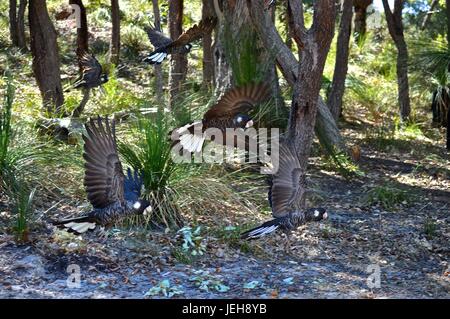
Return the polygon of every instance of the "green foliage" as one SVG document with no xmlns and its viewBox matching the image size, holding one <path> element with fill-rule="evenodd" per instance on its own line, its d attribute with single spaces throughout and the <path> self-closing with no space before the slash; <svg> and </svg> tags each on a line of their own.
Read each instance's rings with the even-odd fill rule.
<svg viewBox="0 0 450 319">
<path fill-rule="evenodd" d="M 8 74 L 6 82 L 6 91 L 4 95 L 3 107 L 2 107 L 0 115 L 0 174 L 5 168 L 8 151 L 9 146 L 12 133 L 11 130 L 11 123 L 12 107 L 14 96 L 14 92 L 15 90 L 13 86 L 11 76 Z"/>
<path fill-rule="evenodd" d="M 167 279 L 166 279 L 161 281 L 158 285 L 154 286 L 148 290 L 145 296 L 153 296 L 162 295 L 170 298 L 176 295 L 180 295 L 185 293 L 182 289 L 182 286 L 178 285 L 174 285 L 172 286 L 169 280 Z"/>
<path fill-rule="evenodd" d="M 119 143 L 118 148 L 126 163 L 134 169 L 142 174 L 147 199 L 152 203 L 153 209 L 152 217 L 158 224 L 162 223 L 167 227 L 176 226 L 181 224 L 181 220 L 179 208 L 173 200 L 175 194 L 170 185 L 170 181 L 174 174 L 177 168 L 171 157 L 171 143 L 169 139 L 169 126 L 167 117 L 161 112 L 157 112 L 155 118 L 142 117 L 138 120 L 135 132 L 135 142 L 127 142 L 123 141 Z"/>
<path fill-rule="evenodd" d="M 433 219 L 429 218 L 427 218 L 424 223 L 423 226 L 423 231 L 427 239 L 431 240 L 437 233 L 437 228 L 438 228 L 436 223 Z"/>
<path fill-rule="evenodd" d="M 261 59 L 263 53 L 262 49 L 258 46 L 258 39 L 255 30 L 248 28 L 241 29 L 238 34 L 233 33 L 229 25 L 226 23 L 224 33 L 224 41 L 226 57 L 231 67 L 235 86 L 242 86 L 253 82 L 257 83 L 262 81 L 266 75 L 271 63 L 262 63 Z M 274 55 L 272 54 L 272 59 L 274 59 Z"/>
<path fill-rule="evenodd" d="M 212 291 L 219 292 L 227 292 L 230 288 L 229 286 L 225 285 L 220 277 L 212 275 L 209 271 L 199 270 L 194 272 L 195 275 L 189 279 L 191 281 L 201 290 L 208 292 Z"/>
<path fill-rule="evenodd" d="M 133 25 L 128 25 L 123 27 L 121 31 L 121 42 L 125 48 L 128 55 L 135 58 L 139 55 L 139 53 L 145 49 L 145 42 L 143 41 L 147 36 L 145 32 L 140 28 Z"/>
<path fill-rule="evenodd" d="M 430 80 L 436 85 L 444 86 L 448 85 L 449 81 L 450 55 L 450 51 L 447 44 L 443 39 L 438 39 L 433 41 L 427 40 L 419 40 L 413 43 L 411 69 L 421 74 L 425 81 L 428 80 L 428 86 Z"/>
<path fill-rule="evenodd" d="M 332 170 L 336 170 L 346 178 L 357 177 L 362 177 L 366 174 L 360 169 L 358 165 L 356 165 L 346 153 L 337 151 L 335 148 L 332 152 L 326 152 L 326 155 L 324 163 L 325 167 Z"/>
<path fill-rule="evenodd" d="M 12 201 L 13 212 L 16 217 L 16 223 L 14 229 L 18 241 L 27 241 L 28 223 L 28 219 L 32 212 L 32 206 L 35 190 L 29 191 L 25 180 L 22 171 L 26 171 L 26 167 L 33 159 L 35 155 L 34 150 L 18 147 L 14 147 L 12 140 L 14 136 L 11 124 L 12 111 L 15 89 L 12 83 L 11 77 L 7 74 L 6 81 L 6 87 L 2 109 L 0 111 L 0 175 L 1 187 Z"/>
<path fill-rule="evenodd" d="M 16 182 L 16 188 L 12 194 L 13 212 L 16 217 L 16 224 L 14 228 L 16 235 L 16 239 L 20 242 L 24 242 L 28 241 L 28 227 L 29 219 L 33 211 L 32 206 L 36 189 L 30 191 L 24 186 Z"/>
<path fill-rule="evenodd" d="M 397 205 L 401 203 L 406 203 L 409 199 L 409 202 L 413 198 L 405 191 L 394 187 L 388 186 L 378 186 L 369 190 L 366 197 L 365 201 L 369 206 L 375 205 L 379 205 L 385 209 L 393 209 Z"/>
</svg>

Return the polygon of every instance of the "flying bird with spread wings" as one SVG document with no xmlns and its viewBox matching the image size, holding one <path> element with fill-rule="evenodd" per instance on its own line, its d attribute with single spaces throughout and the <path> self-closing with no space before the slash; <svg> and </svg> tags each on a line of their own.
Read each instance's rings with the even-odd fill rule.
<svg viewBox="0 0 450 319">
<path fill-rule="evenodd" d="M 297 201 L 300 191 L 300 164 L 298 159 L 286 144 L 280 144 L 279 153 L 279 162 L 278 171 L 273 175 L 268 194 L 268 199 L 274 219 L 266 222 L 260 226 L 247 231 L 241 234 L 241 239 L 256 239 L 271 233 L 277 230 L 281 230 L 285 232 L 287 236 L 287 244 L 290 244 L 289 239 L 290 232 L 296 229 L 300 226 L 308 222 L 317 222 L 328 218 L 328 214 L 324 208 L 310 208 L 305 211 L 298 206 Z"/>
<path fill-rule="evenodd" d="M 103 121 L 99 116 L 95 122 L 92 118 L 85 126 L 88 135 L 83 135 L 84 143 L 85 174 L 84 181 L 88 199 L 93 206 L 93 210 L 84 216 L 56 221 L 52 224 L 78 234 L 94 229 L 98 226 L 108 226 L 128 216 L 144 214 L 151 211 L 150 203 L 146 200 L 140 199 L 142 184 L 142 178 L 139 174 L 128 169 L 126 177 L 125 175 L 118 154 L 117 149 L 115 129 L 115 124 L 114 119 L 110 125 L 108 118 Z"/>
<path fill-rule="evenodd" d="M 224 145 L 226 141 L 226 128 L 232 128 L 236 129 L 240 128 L 245 130 L 253 126 L 253 120 L 247 113 L 257 105 L 270 99 L 270 88 L 266 83 L 260 84 L 250 84 L 245 86 L 233 88 L 227 91 L 217 103 L 213 106 L 203 115 L 203 119 L 186 125 L 171 132 L 171 138 L 175 145 L 180 144 L 181 148 L 191 152 L 201 152 L 206 137 L 204 132 L 209 128 L 216 128 L 223 132 L 223 140 L 214 140 L 214 142 Z"/>
<path fill-rule="evenodd" d="M 101 65 L 95 57 L 95 56 L 85 51 L 77 51 L 77 56 L 80 69 L 80 75 L 74 83 L 73 88 L 91 89 L 100 86 L 108 81 L 108 74 L 104 73 Z"/>
<path fill-rule="evenodd" d="M 96 87 L 100 86 L 108 81 L 108 75 L 103 72 L 102 66 L 95 57 L 95 56 L 84 51 L 85 52 L 77 53 L 77 56 L 81 74 L 75 81 L 73 85 L 75 89 L 81 88 L 88 89 L 92 89 Z"/>
<path fill-rule="evenodd" d="M 200 21 L 200 23 L 195 25 L 180 35 L 177 39 L 173 40 L 168 37 L 161 32 L 152 27 L 146 29 L 149 39 L 155 50 L 142 60 L 151 64 L 161 64 L 164 59 L 166 59 L 169 54 L 177 54 L 175 53 L 184 54 L 189 53 L 192 47 L 191 43 L 201 38 L 205 34 L 210 33 L 216 25 L 217 19 L 214 17 L 209 17 Z"/>
</svg>

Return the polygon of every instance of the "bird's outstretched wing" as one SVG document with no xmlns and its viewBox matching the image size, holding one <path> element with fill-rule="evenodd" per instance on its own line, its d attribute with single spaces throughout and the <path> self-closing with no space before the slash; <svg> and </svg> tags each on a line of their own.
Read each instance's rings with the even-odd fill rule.
<svg viewBox="0 0 450 319">
<path fill-rule="evenodd" d="M 156 49 L 163 47 L 165 47 L 173 42 L 172 41 L 172 40 L 154 27 L 150 26 L 151 27 L 146 27 L 145 30 L 151 43 L 154 47 Z"/>
<path fill-rule="evenodd" d="M 270 90 L 268 85 L 264 83 L 260 84 L 252 84 L 241 87 L 234 88 L 227 91 L 219 101 L 204 114 L 204 120 L 208 120 L 222 118 L 231 118 L 240 113 L 246 113 L 257 104 L 269 99 L 270 97 Z"/>
<path fill-rule="evenodd" d="M 85 142 L 84 146 L 85 172 L 84 184 L 86 188 L 87 196 L 94 208 L 103 208 L 113 203 L 124 201 L 124 184 L 125 178 L 117 150 L 115 131 L 115 123 L 113 119 L 111 126 L 107 118 L 103 121 L 99 116 L 95 122 L 92 118 L 85 126 L 88 134 L 83 136 Z"/>
<path fill-rule="evenodd" d="M 213 17 L 208 17 L 200 21 L 200 23 L 193 26 L 183 33 L 175 40 L 168 46 L 172 47 L 185 45 L 190 43 L 201 38 L 202 36 L 211 32 L 215 26 L 217 22 L 217 18 Z"/>
<path fill-rule="evenodd" d="M 124 183 L 124 196 L 126 200 L 135 202 L 138 201 L 141 195 L 141 190 L 143 183 L 142 175 L 141 175 L 135 170 L 133 173 L 130 168 L 128 168 Z"/>
<path fill-rule="evenodd" d="M 77 52 L 77 55 L 80 68 L 81 74 L 78 80 L 74 84 L 75 88 L 85 85 L 90 86 L 94 86 L 98 83 L 102 73 L 102 66 L 94 56 L 90 54 L 85 51 L 81 52 Z"/>
<path fill-rule="evenodd" d="M 297 157 L 285 143 L 280 144 L 279 153 L 279 166 L 278 170 L 274 175 L 272 179 L 272 184 L 269 193 L 269 202 L 272 208 L 273 215 L 276 217 L 284 217 L 291 211 L 294 206 L 295 202 L 300 190 L 300 175 L 301 171 L 300 167 L 300 163 Z"/>
</svg>

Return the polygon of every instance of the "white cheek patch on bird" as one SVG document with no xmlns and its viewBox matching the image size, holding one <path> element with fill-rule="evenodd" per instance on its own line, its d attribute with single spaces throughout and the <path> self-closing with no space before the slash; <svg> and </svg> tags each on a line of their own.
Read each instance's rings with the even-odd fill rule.
<svg viewBox="0 0 450 319">
<path fill-rule="evenodd" d="M 249 128 L 253 126 L 254 122 L 251 120 L 250 120 L 246 123 L 245 128 Z"/>
<path fill-rule="evenodd" d="M 133 204 L 133 208 L 137 210 L 138 209 L 141 207 L 141 203 L 140 202 L 136 202 Z"/>
<path fill-rule="evenodd" d="M 320 212 L 317 210 L 314 211 L 314 216 L 317 217 L 320 215 Z"/>
</svg>

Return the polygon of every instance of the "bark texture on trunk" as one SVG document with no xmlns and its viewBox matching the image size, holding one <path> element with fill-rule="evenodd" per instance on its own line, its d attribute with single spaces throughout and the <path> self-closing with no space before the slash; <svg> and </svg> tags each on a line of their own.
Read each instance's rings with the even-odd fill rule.
<svg viewBox="0 0 450 319">
<path fill-rule="evenodd" d="M 20 0 L 18 13 L 17 18 L 17 45 L 20 49 L 24 50 L 28 50 L 26 42 L 25 33 L 25 12 L 27 5 L 27 0 Z"/>
<path fill-rule="evenodd" d="M 158 102 L 159 102 L 160 106 L 162 106 L 164 101 L 163 88 L 163 80 L 162 65 L 160 64 L 156 64 L 155 66 L 154 64 L 155 78 L 155 89 Z M 157 0 L 152 0 L 153 11 L 154 19 L 154 25 L 156 29 L 160 30 L 161 28 L 161 22 L 159 6 L 159 1 Z"/>
<path fill-rule="evenodd" d="M 213 83 L 214 75 L 214 63 L 212 43 L 212 33 L 208 33 L 210 34 L 206 34 L 202 37 L 203 57 L 202 63 L 203 69 L 203 85 L 206 87 L 211 87 Z M 202 19 L 211 16 L 215 16 L 215 12 L 214 7 L 213 0 L 202 0 Z"/>
<path fill-rule="evenodd" d="M 74 4 L 79 6 L 80 10 L 80 15 L 79 19 L 80 23 L 80 27 L 78 28 L 77 26 L 77 50 L 80 52 L 87 52 L 89 51 L 88 46 L 88 37 L 89 39 L 86 11 L 85 5 L 84 7 L 82 0 L 70 0 L 68 4 Z"/>
<path fill-rule="evenodd" d="M 111 8 L 112 28 L 111 35 L 110 50 L 110 54 L 109 59 L 112 64 L 118 65 L 120 56 L 120 17 L 119 0 L 111 0 Z"/>
<path fill-rule="evenodd" d="M 25 12 L 27 4 L 27 0 L 20 0 L 19 4 L 19 8 L 17 8 L 17 0 L 9 0 L 9 24 L 10 36 L 12 45 L 17 47 L 23 50 L 27 50 L 26 42 L 25 37 L 25 24 L 24 22 Z"/>
<path fill-rule="evenodd" d="M 187 56 L 184 54 L 172 54 L 170 64 L 169 87 L 169 103 L 170 107 L 175 114 L 177 114 L 180 107 L 177 102 L 186 76 L 187 68 Z M 169 31 L 171 39 L 176 39 L 182 34 L 183 11 L 183 0 L 171 0 L 169 3 Z"/>
<path fill-rule="evenodd" d="M 367 30 L 367 26 L 366 22 L 367 16 L 367 9 L 369 5 L 374 1 L 372 0 L 353 0 L 354 8 L 355 12 L 354 25 L 354 33 L 356 41 L 360 42 L 359 41 L 364 38 L 365 35 Z"/>
<path fill-rule="evenodd" d="M 264 9 L 261 1 L 255 0 L 247 0 L 250 10 L 252 21 L 264 44 L 266 50 L 276 52 L 276 56 L 277 64 L 286 80 L 290 86 L 294 87 L 296 83 L 299 64 L 297 60 L 292 52 L 283 41 L 270 18 L 264 14 Z M 341 152 L 347 152 L 346 147 L 338 128 L 329 109 L 320 95 L 318 98 L 318 111 L 315 127 L 316 132 L 321 144 L 328 150 L 331 148 Z"/>
<path fill-rule="evenodd" d="M 214 70 L 214 95 L 217 99 L 223 94 L 224 94 L 227 89 L 231 87 L 232 79 L 232 72 L 225 55 L 225 27 L 226 21 L 224 16 L 223 9 L 220 5 L 219 0 L 213 0 L 214 9 L 217 17 L 218 17 L 218 23 L 216 29 L 216 39 L 213 48 Z"/>
<path fill-rule="evenodd" d="M 17 1 L 15 0 L 10 0 L 9 3 L 9 24 L 10 36 L 13 47 L 18 45 L 18 40 L 17 19 Z"/>
<path fill-rule="evenodd" d="M 31 50 L 33 58 L 32 65 L 35 77 L 39 87 L 43 100 L 43 104 L 46 111 L 51 114 L 55 111 L 59 113 L 61 107 L 64 102 L 63 92 L 61 84 L 60 71 L 59 65 L 60 65 L 58 49 L 56 38 L 56 32 L 48 14 L 46 2 L 41 0 L 30 0 L 29 5 L 29 21 L 31 41 Z"/>
<path fill-rule="evenodd" d="M 450 0 L 446 0 L 446 8 L 447 26 L 447 39 L 449 47 L 450 49 Z"/>
<path fill-rule="evenodd" d="M 303 49 L 300 55 L 300 60 L 298 70 L 298 77 L 294 89 L 288 132 L 288 139 L 295 150 L 299 159 L 301 166 L 300 182 L 303 186 L 297 200 L 299 206 L 303 208 L 306 204 L 305 190 L 306 192 L 306 170 L 314 135 L 314 129 L 318 107 L 318 98 L 320 94 L 323 70 L 325 65 L 326 58 L 333 38 L 335 20 L 336 8 L 334 0 L 319 0 L 314 3 L 314 7 L 313 24 L 309 30 L 304 29 L 304 21 L 299 19 L 296 23 L 299 27 L 295 29 L 296 36 L 295 38 L 299 46 L 303 45 Z M 295 20 L 303 15 L 291 6 L 291 13 Z"/>
<path fill-rule="evenodd" d="M 334 118 L 337 121 L 342 112 L 342 101 L 345 89 L 345 82 L 348 69 L 349 47 L 351 32 L 351 24 L 353 12 L 352 0 L 344 0 L 343 5 L 338 37 L 337 42 L 336 60 L 331 88 L 327 103 Z"/>
<path fill-rule="evenodd" d="M 410 114 L 411 110 L 409 92 L 408 69 L 408 51 L 404 36 L 402 17 L 402 12 L 405 0 L 395 0 L 394 5 L 394 11 L 392 11 L 387 0 L 382 0 L 384 8 L 389 31 L 390 34 L 397 48 L 397 72 L 398 94 L 398 100 L 400 107 L 400 115 L 403 120 L 407 120 Z"/>
</svg>

